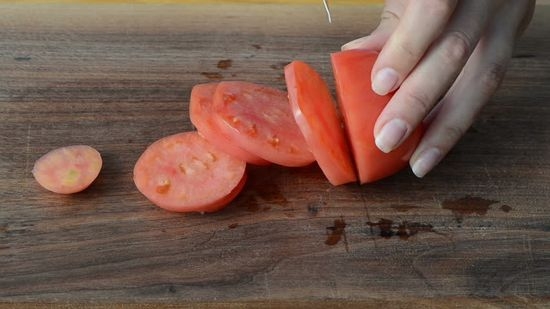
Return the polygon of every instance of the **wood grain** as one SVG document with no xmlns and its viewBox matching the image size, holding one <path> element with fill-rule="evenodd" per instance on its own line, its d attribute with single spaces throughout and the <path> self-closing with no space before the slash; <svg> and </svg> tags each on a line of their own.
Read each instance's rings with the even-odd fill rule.
<svg viewBox="0 0 550 309">
<path fill-rule="evenodd" d="M 178 6 L 162 5 L 33 5 L 1 4 L 0 11 L 0 301 L 4 307 L 49 304 L 64 306 L 116 304 L 133 307 L 185 304 L 244 307 L 324 306 L 372 307 L 387 303 L 404 307 L 523 307 L 547 305 L 550 294 L 550 98 L 550 42 L 547 33 L 550 8 L 539 7 L 531 27 L 520 41 L 502 87 L 461 142 L 434 172 L 420 181 L 408 171 L 370 185 L 330 186 L 317 166 L 295 169 L 276 167 L 249 167 L 249 182 L 242 195 L 225 210 L 209 215 L 167 213 L 151 205 L 135 188 L 132 181 L 132 165 L 147 145 L 162 136 L 193 128 L 187 116 L 189 91 L 194 84 L 215 79 L 238 79 L 268 84 L 283 89 L 282 67 L 293 58 L 309 62 L 330 80 L 329 54 L 345 42 L 368 33 L 375 26 L 380 7 L 358 6 L 334 6 L 332 24 L 327 24 L 322 6 L 241 5 L 237 4 Z M 60 196 L 43 191 L 29 173 L 35 160 L 51 148 L 84 142 L 97 148 L 104 156 L 104 168 L 98 180 L 85 192 L 71 196 Z"/>
</svg>

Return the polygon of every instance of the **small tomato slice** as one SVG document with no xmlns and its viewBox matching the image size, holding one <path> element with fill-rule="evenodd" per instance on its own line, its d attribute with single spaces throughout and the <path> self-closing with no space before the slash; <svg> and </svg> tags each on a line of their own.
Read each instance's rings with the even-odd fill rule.
<svg viewBox="0 0 550 309">
<path fill-rule="evenodd" d="M 348 135 L 361 183 L 372 182 L 396 173 L 406 166 L 422 135 L 424 130 L 421 126 L 412 133 L 406 141 L 393 151 L 387 154 L 378 149 L 375 143 L 374 132 L 374 126 L 378 117 L 391 98 L 393 94 L 380 96 L 373 92 L 371 86 L 371 73 L 373 65 L 378 55 L 376 52 L 356 49 L 332 53 L 331 58 L 340 108 L 343 114 Z"/>
<path fill-rule="evenodd" d="M 318 164 L 331 184 L 338 185 L 355 181 L 356 177 L 345 133 L 332 96 L 326 83 L 318 73 L 309 65 L 300 61 L 294 61 L 285 67 L 285 78 L 288 90 L 289 99 L 295 119 L 305 138 Z"/>
<path fill-rule="evenodd" d="M 232 141 L 245 150 L 266 160 L 280 165 L 292 167 L 309 165 L 315 161 L 302 134 L 295 121 L 285 92 L 266 86 L 247 82 L 233 81 L 219 82 L 214 97 L 214 103 L 213 107 L 214 113 L 220 123 L 220 130 L 229 136 Z"/>
<path fill-rule="evenodd" d="M 218 148 L 237 158 L 252 164 L 261 165 L 269 164 L 269 162 L 244 150 L 238 146 L 225 134 L 220 130 L 218 124 L 213 116 L 212 112 L 213 96 L 219 83 L 196 84 L 192 89 L 190 97 L 189 108 L 190 120 L 197 129 L 199 133 Z"/>
<path fill-rule="evenodd" d="M 223 208 L 238 195 L 244 186 L 246 162 L 236 158 L 218 149 L 196 132 L 185 132 L 165 137 L 155 142 L 148 147 L 137 161 L 134 168 L 134 182 L 139 191 L 156 205 L 167 210 L 177 212 L 213 212 Z"/>
<path fill-rule="evenodd" d="M 45 154 L 35 162 L 32 172 L 34 177 L 39 184 L 46 189 L 53 192 L 63 194 L 69 194 L 79 192 L 87 188 L 98 176 L 102 167 L 102 159 L 100 153 L 95 149 L 86 145 L 73 145 L 55 149 Z"/>
</svg>

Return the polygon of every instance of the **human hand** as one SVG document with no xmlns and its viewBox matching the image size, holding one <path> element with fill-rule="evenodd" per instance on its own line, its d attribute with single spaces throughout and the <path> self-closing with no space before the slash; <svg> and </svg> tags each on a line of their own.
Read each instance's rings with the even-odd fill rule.
<svg viewBox="0 0 550 309">
<path fill-rule="evenodd" d="M 342 49 L 367 49 L 381 51 L 372 71 L 372 89 L 381 96 L 396 90 L 393 97 L 379 117 L 374 128 L 376 144 L 383 152 L 390 152 L 401 144 L 417 126 L 424 122 L 428 128 L 410 160 L 412 171 L 419 177 L 423 177 L 437 165 L 458 141 L 471 125 L 480 110 L 497 89 L 504 75 L 516 41 L 531 20 L 535 5 L 535 0 L 386 0 L 380 23 L 370 35 L 347 43 Z"/>
</svg>

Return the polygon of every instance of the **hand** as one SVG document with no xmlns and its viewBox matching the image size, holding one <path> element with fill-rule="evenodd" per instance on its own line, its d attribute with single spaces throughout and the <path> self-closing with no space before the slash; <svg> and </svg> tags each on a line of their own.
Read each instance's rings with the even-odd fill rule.
<svg viewBox="0 0 550 309">
<path fill-rule="evenodd" d="M 535 0 L 387 0 L 378 26 L 370 35 L 353 41 L 343 46 L 342 49 L 368 49 L 381 51 L 372 71 L 372 89 L 381 96 L 398 89 L 375 123 L 374 133 L 377 146 L 384 152 L 390 152 L 402 143 L 417 126 L 423 122 L 429 127 L 409 161 L 413 171 L 419 177 L 423 177 L 439 163 L 472 124 L 476 116 L 498 87 L 505 73 L 516 40 L 530 22 L 535 6 Z"/>
</svg>

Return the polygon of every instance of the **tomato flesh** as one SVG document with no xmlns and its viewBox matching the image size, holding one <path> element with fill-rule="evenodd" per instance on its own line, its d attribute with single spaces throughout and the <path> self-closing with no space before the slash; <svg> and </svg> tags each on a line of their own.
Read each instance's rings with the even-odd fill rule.
<svg viewBox="0 0 550 309">
<path fill-rule="evenodd" d="M 215 92 L 213 107 L 214 115 L 220 123 L 220 130 L 241 148 L 270 162 L 285 166 L 303 166 L 312 164 L 315 160 L 302 134 L 295 121 L 285 92 L 266 86 L 252 83 L 236 81 L 219 82 Z"/>
<path fill-rule="evenodd" d="M 371 72 L 378 55 L 376 52 L 356 49 L 332 53 L 331 59 L 340 109 L 343 115 L 347 132 L 361 183 L 373 182 L 396 173 L 405 167 L 420 140 L 424 130 L 420 125 L 398 148 L 387 154 L 378 149 L 375 143 L 374 126 L 378 117 L 391 98 L 393 94 L 380 96 L 373 92 L 371 86 Z"/>
<path fill-rule="evenodd" d="M 102 167 L 102 159 L 100 153 L 95 149 L 86 145 L 73 145 L 55 149 L 45 154 L 35 162 L 32 172 L 34 177 L 39 184 L 46 189 L 53 192 L 63 194 L 69 194 L 79 192 L 87 188 L 98 176 Z"/>
<path fill-rule="evenodd" d="M 332 96 L 326 83 L 318 73 L 309 65 L 300 61 L 294 61 L 285 67 L 285 78 L 288 90 L 289 98 L 295 119 L 320 167 L 331 184 L 338 185 L 356 181 L 355 169 L 351 157 L 345 133 Z"/>
<path fill-rule="evenodd" d="M 190 119 L 201 135 L 217 147 L 237 158 L 252 164 L 261 165 L 269 164 L 269 162 L 244 150 L 240 147 L 233 143 L 231 139 L 219 129 L 218 123 L 213 115 L 212 111 L 213 97 L 219 83 L 196 84 L 192 89 L 190 97 L 189 108 Z"/>
<path fill-rule="evenodd" d="M 139 191 L 156 205 L 167 210 L 177 212 L 213 212 L 221 209 L 237 196 L 244 186 L 246 162 L 228 154 L 213 145 L 196 132 L 184 132 L 162 138 L 152 144 L 145 150 L 136 163 L 134 169 L 134 182 Z"/>
</svg>

